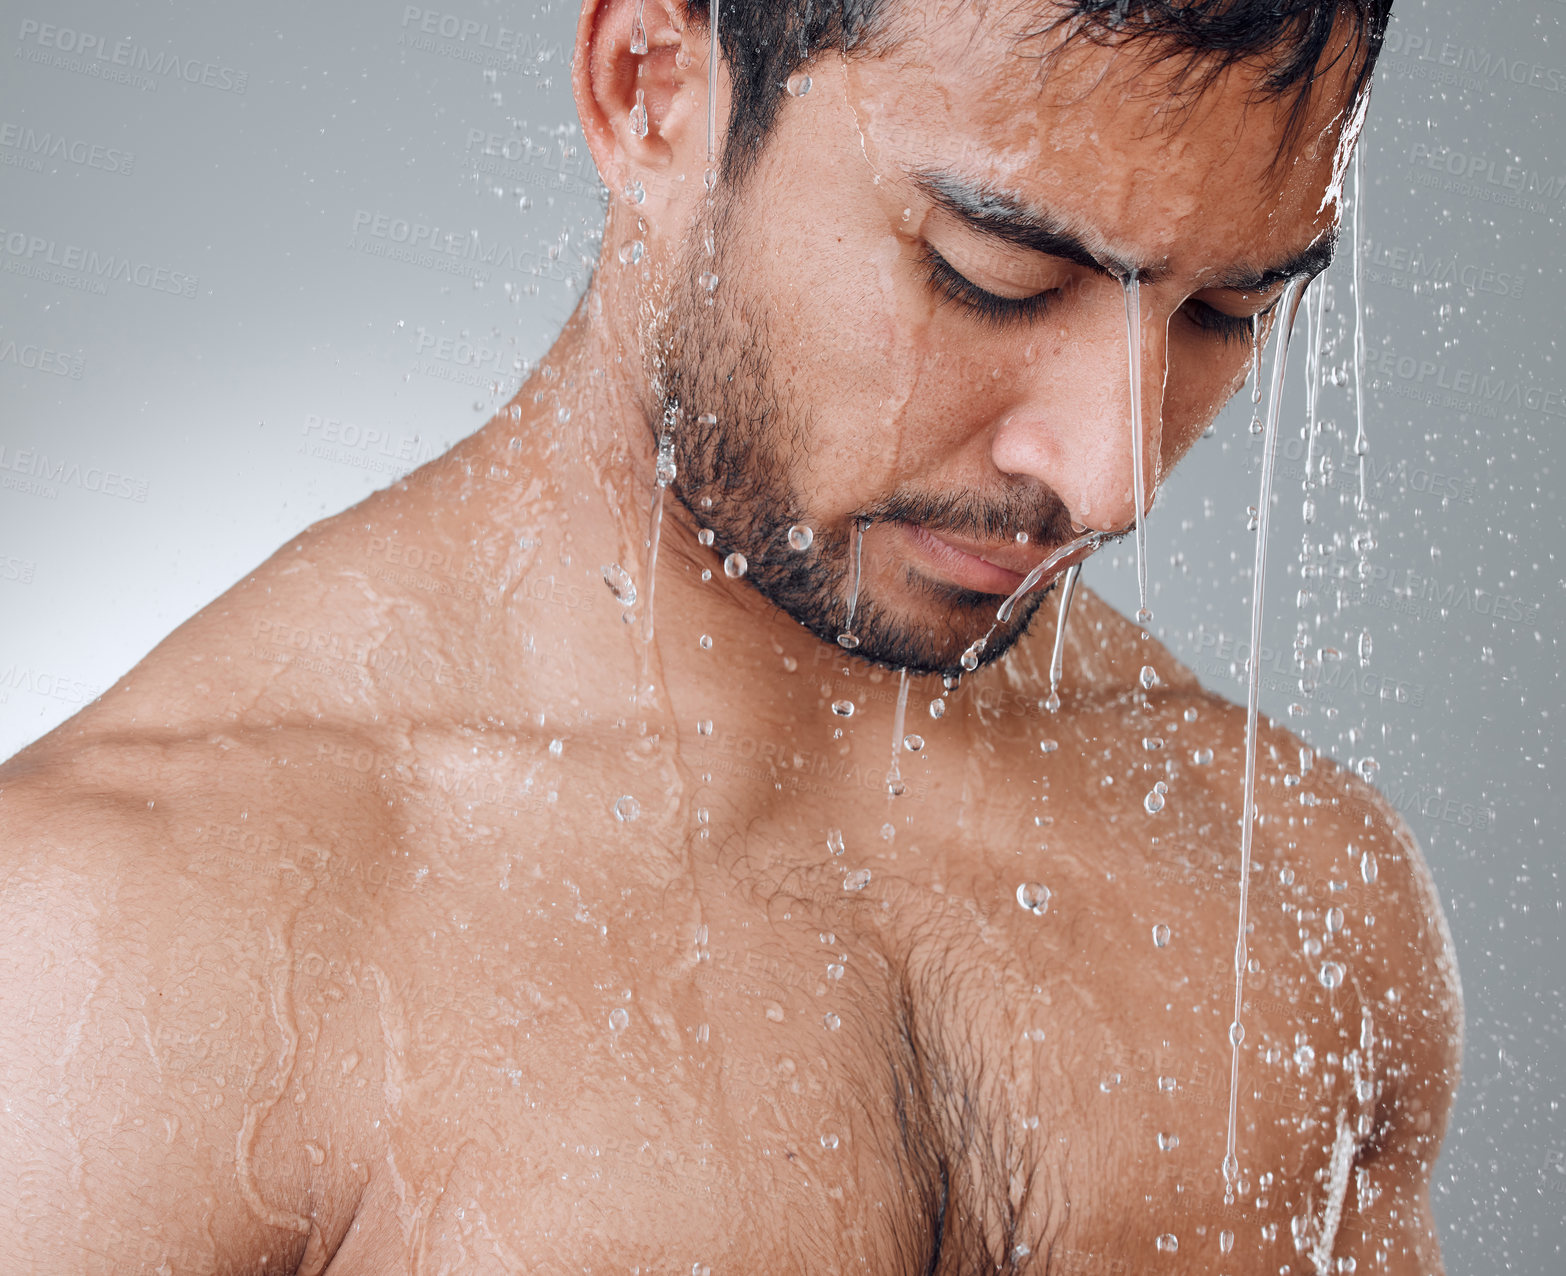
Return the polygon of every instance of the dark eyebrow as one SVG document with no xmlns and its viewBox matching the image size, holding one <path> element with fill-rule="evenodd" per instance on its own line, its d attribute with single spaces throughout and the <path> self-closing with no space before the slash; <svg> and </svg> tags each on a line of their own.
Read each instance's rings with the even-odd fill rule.
<svg viewBox="0 0 1566 1276">
<path fill-rule="evenodd" d="M 1067 220 L 1047 210 L 1028 207 L 1013 197 L 981 184 L 946 173 L 921 171 L 908 174 L 914 186 L 941 209 L 976 233 L 1005 242 L 1016 247 L 1073 262 L 1108 277 L 1120 279 L 1134 269 L 1143 283 L 1156 283 L 1167 268 L 1130 262 L 1090 249 L 1082 236 L 1074 231 Z M 1337 235 L 1335 227 L 1283 262 L 1271 267 L 1237 267 L 1204 287 L 1244 292 L 1263 292 L 1296 276 L 1313 276 L 1326 269 L 1334 257 Z"/>
</svg>

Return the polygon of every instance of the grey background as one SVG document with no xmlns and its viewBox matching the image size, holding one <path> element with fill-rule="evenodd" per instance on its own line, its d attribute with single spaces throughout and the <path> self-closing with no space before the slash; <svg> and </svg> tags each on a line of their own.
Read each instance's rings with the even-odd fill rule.
<svg viewBox="0 0 1566 1276">
<path fill-rule="evenodd" d="M 359 4 L 6 3 L 0 9 L 0 757 L 42 734 L 111 683 L 171 629 L 311 521 L 345 507 L 475 429 L 547 348 L 594 260 L 602 200 L 574 122 L 567 67 L 576 5 L 442 2 L 438 8 Z M 1561 1272 L 1566 1206 L 1566 1122 L 1562 1116 L 1561 800 L 1555 786 L 1562 534 L 1558 498 L 1566 381 L 1558 356 L 1566 194 L 1564 3 L 1548 0 L 1494 6 L 1400 1 L 1365 135 L 1362 253 L 1371 516 L 1352 510 L 1352 382 L 1322 386 L 1323 447 L 1337 466 L 1307 530 L 1301 512 L 1304 340 L 1292 351 L 1267 592 L 1264 708 L 1374 776 L 1425 847 L 1457 940 L 1469 1012 L 1465 1078 L 1434 1194 L 1450 1271 Z M 1242 395 L 1163 494 L 1150 526 L 1153 627 L 1211 686 L 1240 698 L 1253 538 L 1245 534 L 1259 460 Z M 1327 317 L 1324 368 L 1344 365 L 1351 300 L 1346 236 Z M 1086 578 L 1126 611 L 1137 605 L 1128 544 L 1093 561 Z M 1291 645 L 1303 622 L 1308 646 L 1342 651 L 1312 695 L 1299 692 Z M 402 223 L 457 236 L 412 262 L 392 257 Z M 1308 529 L 1328 576 L 1301 580 L 1298 552 Z M 107 280 L 75 260 L 95 252 Z"/>
</svg>

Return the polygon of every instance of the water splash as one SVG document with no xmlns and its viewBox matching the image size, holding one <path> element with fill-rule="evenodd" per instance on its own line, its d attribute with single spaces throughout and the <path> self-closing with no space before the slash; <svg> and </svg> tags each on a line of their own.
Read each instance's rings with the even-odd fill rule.
<svg viewBox="0 0 1566 1276">
<path fill-rule="evenodd" d="M 1095 531 L 1086 533 L 1066 543 L 1049 555 L 1032 569 L 1017 588 L 999 607 L 996 618 L 998 623 L 1005 623 L 1009 620 L 1017 602 L 1034 587 L 1064 559 L 1085 548 L 1093 553 L 1111 533 Z"/>
<path fill-rule="evenodd" d="M 904 745 L 906 710 L 909 688 L 909 673 L 905 666 L 900 670 L 898 692 L 894 714 L 891 761 L 886 780 L 889 795 L 893 797 L 901 796 L 907 789 L 900 773 L 900 755 Z"/>
<path fill-rule="evenodd" d="M 1234 954 L 1235 995 L 1231 1030 L 1231 1077 L 1225 1151 L 1222 1168 L 1226 1186 L 1226 1200 L 1232 1201 L 1239 1170 L 1236 1143 L 1244 978 L 1248 959 L 1247 930 L 1248 899 L 1255 816 L 1255 782 L 1259 704 L 1262 663 L 1259 657 L 1264 601 L 1266 554 L 1283 385 L 1289 339 L 1305 280 L 1297 277 L 1289 282 L 1279 300 L 1262 454 L 1252 598 L 1250 658 L 1247 664 L 1247 701 L 1237 937 Z"/>
<path fill-rule="evenodd" d="M 868 525 L 869 520 L 857 517 L 850 527 L 850 555 L 852 566 L 848 611 L 843 632 L 837 638 L 838 645 L 851 651 L 859 646 L 859 639 L 854 632 L 862 579 L 862 547 L 863 533 Z"/>
<path fill-rule="evenodd" d="M 1075 564 L 1066 570 L 1063 578 L 1057 615 L 1057 626 L 1052 652 L 1049 673 L 1050 689 L 1046 707 L 1052 713 L 1058 711 L 1061 703 L 1059 689 L 1062 676 L 1067 626 L 1081 570 L 1080 564 Z"/>
<path fill-rule="evenodd" d="M 1140 282 L 1138 273 L 1133 269 L 1122 279 L 1126 316 L 1132 440 L 1133 488 L 1135 504 L 1135 534 L 1136 564 L 1139 604 L 1135 621 L 1144 628 L 1152 621 L 1147 605 L 1146 537 L 1144 515 L 1146 496 L 1142 410 Z"/>
</svg>

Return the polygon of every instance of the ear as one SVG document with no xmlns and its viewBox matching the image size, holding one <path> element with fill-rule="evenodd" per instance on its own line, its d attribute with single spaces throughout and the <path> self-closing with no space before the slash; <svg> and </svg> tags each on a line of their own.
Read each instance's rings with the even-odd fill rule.
<svg viewBox="0 0 1566 1276">
<path fill-rule="evenodd" d="M 698 85 L 694 77 L 705 74 L 706 51 L 686 48 L 687 32 L 682 0 L 584 0 L 577 32 L 572 71 L 573 91 L 585 139 L 612 200 L 620 201 L 627 186 L 639 180 L 648 191 L 671 193 L 686 162 L 697 130 L 703 130 L 705 102 L 705 79 Z M 633 26 L 645 29 L 645 52 L 633 52 Z M 639 105 L 646 112 L 633 123 L 633 113 Z"/>
</svg>

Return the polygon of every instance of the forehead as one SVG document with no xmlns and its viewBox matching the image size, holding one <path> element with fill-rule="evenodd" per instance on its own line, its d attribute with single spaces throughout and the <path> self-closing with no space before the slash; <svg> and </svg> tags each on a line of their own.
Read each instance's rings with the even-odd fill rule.
<svg viewBox="0 0 1566 1276">
<path fill-rule="evenodd" d="M 1257 91 L 1261 72 L 1244 64 L 1225 69 L 1202 94 L 1180 96 L 1173 79 L 1184 58 L 1158 60 L 1143 42 L 1110 49 L 1079 40 L 1063 47 L 1063 33 L 1035 34 L 1048 17 L 1008 6 L 983 12 L 972 3 L 927 5 L 909 2 L 897 13 L 890 50 L 847 66 L 847 93 L 866 153 L 880 171 L 950 171 L 1085 226 L 1108 247 L 1125 249 L 1124 257 L 1201 269 L 1198 259 L 1221 247 L 1232 262 L 1239 242 L 1247 255 L 1288 255 L 1334 223 L 1339 210 L 1335 194 L 1355 122 L 1347 114 L 1349 66 L 1339 65 L 1318 81 L 1291 136 L 1288 123 L 1291 100 L 1265 100 Z"/>
</svg>

